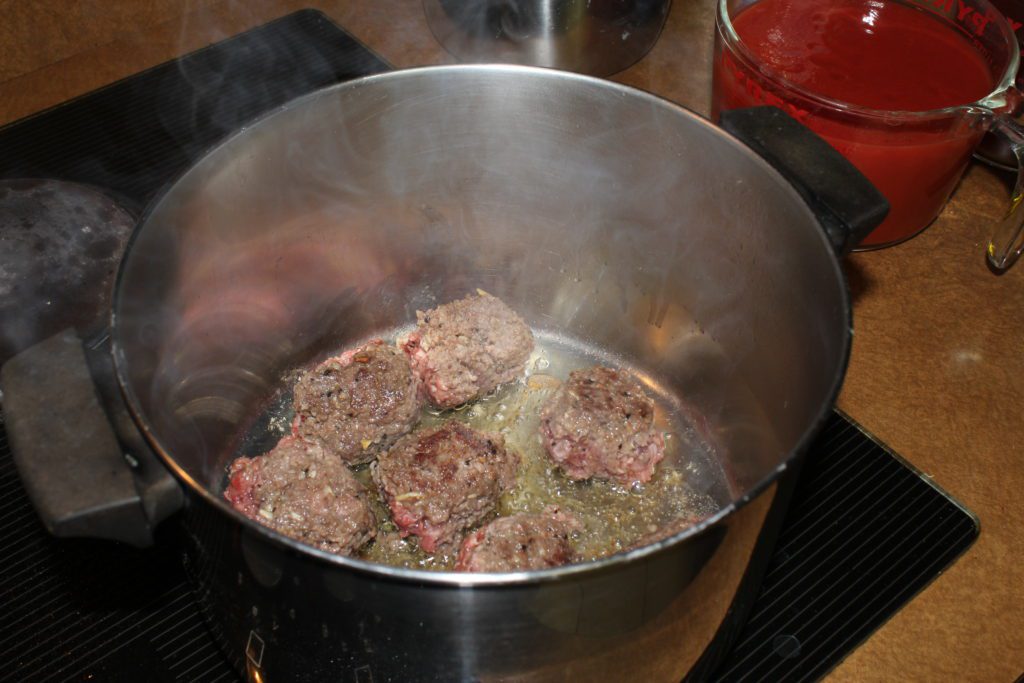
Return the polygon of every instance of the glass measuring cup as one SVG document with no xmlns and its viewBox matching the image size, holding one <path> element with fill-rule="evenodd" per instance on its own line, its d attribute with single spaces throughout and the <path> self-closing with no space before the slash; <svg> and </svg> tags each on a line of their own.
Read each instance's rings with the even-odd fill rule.
<svg viewBox="0 0 1024 683">
<path fill-rule="evenodd" d="M 978 68 L 968 74 L 978 82 L 964 85 L 963 93 L 974 88 L 979 96 L 963 103 L 935 108 L 908 106 L 905 98 L 899 107 L 887 107 L 888 99 L 861 91 L 853 98 L 870 104 L 847 102 L 841 92 L 816 92 L 803 76 L 808 68 L 828 68 L 829 41 L 843 38 L 831 32 L 838 24 L 807 17 L 805 10 L 837 6 L 812 0 L 720 0 L 717 10 L 712 115 L 716 119 L 723 110 L 762 104 L 776 105 L 819 134 L 863 172 L 891 203 L 890 217 L 861 243 L 861 249 L 879 248 L 905 241 L 927 227 L 937 216 L 955 188 L 986 130 L 1005 138 L 1019 160 L 1024 159 L 1024 131 L 1007 115 L 1021 99 L 1014 85 L 1020 56 L 1016 38 L 1006 19 L 986 0 L 843 0 L 842 5 L 853 9 L 863 31 L 906 30 L 936 36 L 945 42 L 936 70 L 975 62 Z M 999 271 L 1010 267 L 1024 250 L 1022 227 L 1024 223 L 1024 173 L 1019 172 L 1010 207 L 993 232 L 986 251 L 990 264 Z M 775 41 L 770 52 L 760 53 L 745 42 L 736 29 L 736 18 L 759 4 L 759 22 L 778 22 L 766 27 Z M 815 53 L 812 60 L 789 49 L 785 40 L 802 35 L 823 45 L 824 53 Z M 831 64 L 852 73 L 860 65 L 857 59 Z M 883 24 L 895 15 L 903 22 L 898 29 Z M 906 51 L 894 53 L 893 59 L 908 59 Z"/>
</svg>

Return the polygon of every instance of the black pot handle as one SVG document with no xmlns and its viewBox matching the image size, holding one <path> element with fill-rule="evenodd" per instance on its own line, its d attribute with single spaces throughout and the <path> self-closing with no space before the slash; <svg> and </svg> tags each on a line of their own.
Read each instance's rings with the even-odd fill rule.
<svg viewBox="0 0 1024 683">
<path fill-rule="evenodd" d="M 884 220 L 889 210 L 889 204 L 883 195 L 840 153 L 810 130 L 776 107 L 762 106 L 721 112 L 720 126 L 742 141 L 783 175 L 801 195 L 818 218 L 838 254 L 846 254 Z"/>
<path fill-rule="evenodd" d="M 86 537 L 119 540 L 141 548 L 152 545 L 155 526 L 183 506 L 183 490 L 146 444 L 133 423 L 114 380 L 112 362 L 109 350 L 109 335 L 104 335 L 101 342 L 85 347 L 73 329 L 67 329 L 9 359 L 0 370 L 5 425 L 18 472 L 35 509 L 50 532 L 57 537 Z"/>
</svg>

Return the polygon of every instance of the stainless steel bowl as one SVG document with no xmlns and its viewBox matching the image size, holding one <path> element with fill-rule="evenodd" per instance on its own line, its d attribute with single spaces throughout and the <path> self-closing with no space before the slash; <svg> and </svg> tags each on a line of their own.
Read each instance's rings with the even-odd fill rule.
<svg viewBox="0 0 1024 683">
<path fill-rule="evenodd" d="M 439 42 L 458 59 L 465 62 L 495 62 L 550 67 L 599 76 L 606 76 L 625 69 L 643 57 L 655 43 L 665 23 L 672 0 L 424 0 L 423 4 L 429 26 Z"/>
</svg>

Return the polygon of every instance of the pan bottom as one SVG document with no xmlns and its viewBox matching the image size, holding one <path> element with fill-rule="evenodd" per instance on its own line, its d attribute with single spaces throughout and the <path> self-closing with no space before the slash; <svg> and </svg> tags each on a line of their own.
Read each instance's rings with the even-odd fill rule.
<svg viewBox="0 0 1024 683">
<path fill-rule="evenodd" d="M 458 420 L 479 431 L 502 434 L 508 447 L 520 453 L 521 463 L 515 486 L 500 499 L 498 511 L 500 515 L 542 511 L 551 505 L 574 514 L 584 526 L 575 541 L 580 560 L 594 559 L 630 548 L 637 540 L 672 525 L 676 531 L 681 530 L 680 520 L 700 521 L 730 502 L 722 468 L 711 446 L 703 441 L 691 418 L 696 412 L 655 377 L 624 362 L 621 358 L 564 335 L 534 329 L 535 346 L 521 378 L 503 385 L 484 398 L 449 410 L 422 408 L 418 429 L 435 427 L 449 420 Z M 595 365 L 605 365 L 628 371 L 642 383 L 655 403 L 655 427 L 665 436 L 666 452 L 651 481 L 630 487 L 600 480 L 574 481 L 565 476 L 547 454 L 538 435 L 540 408 L 572 370 Z M 265 410 L 250 423 L 232 457 L 257 455 L 269 451 L 279 439 L 289 433 L 293 418 L 291 387 L 297 372 L 290 372 Z M 410 568 L 438 570 L 450 569 L 456 559 L 454 553 L 427 554 L 410 538 L 398 542 L 372 543 L 362 552 L 366 560 Z M 395 529 L 382 502 L 374 494 L 373 505 L 380 532 L 394 536 Z M 375 491 L 368 464 L 352 470 L 371 491 Z M 409 329 L 404 327 L 378 336 L 392 341 Z M 335 349 L 326 358 L 345 349 Z"/>
</svg>

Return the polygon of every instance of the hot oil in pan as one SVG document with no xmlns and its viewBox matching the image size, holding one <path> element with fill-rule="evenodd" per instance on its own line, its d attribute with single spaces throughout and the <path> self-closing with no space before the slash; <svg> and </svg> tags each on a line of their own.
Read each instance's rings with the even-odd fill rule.
<svg viewBox="0 0 1024 683">
<path fill-rule="evenodd" d="M 503 434 L 507 447 L 516 450 L 522 459 L 516 486 L 501 499 L 498 513 L 539 512 L 552 505 L 575 514 L 585 527 L 575 540 L 581 559 L 594 559 L 627 549 L 640 538 L 683 519 L 699 520 L 714 513 L 728 497 L 720 464 L 687 419 L 679 399 L 645 375 L 614 357 L 564 337 L 535 330 L 536 344 L 524 377 L 473 403 L 450 410 L 423 409 L 418 429 L 437 426 L 453 418 L 481 431 Z M 666 454 L 649 483 L 632 487 L 595 480 L 579 482 L 570 480 L 549 460 L 538 436 L 539 414 L 542 405 L 573 369 L 601 364 L 633 371 L 655 401 L 655 426 L 665 434 Z M 374 495 L 374 511 L 379 521 L 378 540 L 365 549 L 362 557 L 375 562 L 420 569 L 449 569 L 455 561 L 455 551 L 430 555 L 420 550 L 412 537 L 401 540 L 377 494 L 367 465 L 353 471 Z M 281 436 L 288 434 L 293 417 L 290 391 L 284 391 L 245 435 L 237 455 L 253 455 L 269 451 Z"/>
</svg>

